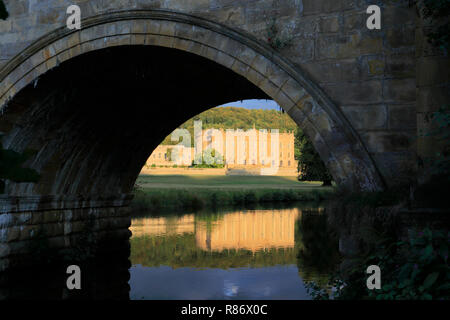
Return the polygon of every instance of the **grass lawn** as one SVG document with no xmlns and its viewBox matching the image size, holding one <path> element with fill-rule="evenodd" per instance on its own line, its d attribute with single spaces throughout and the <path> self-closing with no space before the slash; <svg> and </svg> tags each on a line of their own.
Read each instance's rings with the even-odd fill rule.
<svg viewBox="0 0 450 320">
<path fill-rule="evenodd" d="M 137 180 L 137 184 L 144 189 L 154 188 L 161 189 L 167 188 L 174 189 L 208 188 L 219 189 L 279 189 L 328 189 L 321 186 L 321 182 L 299 182 L 296 177 L 266 176 L 228 176 L 206 175 L 140 175 Z"/>
<path fill-rule="evenodd" d="M 137 211 L 157 211 L 164 208 L 179 209 L 198 209 L 212 207 L 243 205 L 272 202 L 313 201 L 320 201 L 328 198 L 334 191 L 334 187 L 322 187 L 320 182 L 300 182 L 294 177 L 264 176 L 244 176 L 190 175 L 140 175 L 137 181 L 137 186 L 132 206 Z"/>
</svg>

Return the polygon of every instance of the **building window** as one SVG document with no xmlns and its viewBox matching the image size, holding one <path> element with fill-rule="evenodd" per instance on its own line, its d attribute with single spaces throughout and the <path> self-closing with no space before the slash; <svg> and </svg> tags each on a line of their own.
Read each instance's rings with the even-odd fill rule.
<svg viewBox="0 0 450 320">
<path fill-rule="evenodd" d="M 288 161 L 288 166 L 291 166 L 291 161 Z"/>
<path fill-rule="evenodd" d="M 282 166 L 283 165 L 283 161 L 281 160 L 280 162 L 280 166 Z"/>
</svg>

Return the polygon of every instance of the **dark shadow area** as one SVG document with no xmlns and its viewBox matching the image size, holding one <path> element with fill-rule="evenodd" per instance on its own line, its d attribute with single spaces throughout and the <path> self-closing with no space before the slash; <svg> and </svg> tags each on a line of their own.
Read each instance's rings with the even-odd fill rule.
<svg viewBox="0 0 450 320">
<path fill-rule="evenodd" d="M 128 300 L 130 287 L 128 283 L 130 276 L 129 270 L 130 264 L 127 253 L 121 251 L 120 254 L 113 255 L 78 264 L 81 271 L 81 290 L 75 289 L 69 290 L 66 283 L 71 274 L 66 273 L 67 268 L 70 264 L 58 265 L 49 264 L 44 267 L 39 267 L 23 269 L 0 273 L 0 300 L 81 300 Z"/>
<path fill-rule="evenodd" d="M 41 173 L 42 178 L 33 189 L 40 194 L 79 194 L 94 193 L 111 194 L 126 193 L 130 191 L 140 170 L 153 149 L 175 128 L 191 117 L 209 108 L 232 101 L 254 98 L 267 99 L 267 95 L 244 78 L 216 63 L 199 56 L 177 50 L 151 46 L 131 47 L 126 46 L 92 52 L 73 58 L 49 72 L 19 93 L 9 105 L 0 123 L 0 131 L 5 132 L 4 143 L 17 149 L 33 149 L 38 153 L 30 162 L 33 168 Z M 11 188 L 10 193 L 25 195 L 19 188 L 26 188 L 17 186 Z"/>
</svg>

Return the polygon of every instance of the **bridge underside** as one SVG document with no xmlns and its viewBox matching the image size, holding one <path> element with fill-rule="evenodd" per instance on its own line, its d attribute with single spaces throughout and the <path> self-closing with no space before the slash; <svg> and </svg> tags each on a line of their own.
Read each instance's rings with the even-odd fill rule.
<svg viewBox="0 0 450 320">
<path fill-rule="evenodd" d="M 244 78 L 227 68 L 198 56 L 180 51 L 161 47 L 142 46 L 138 48 L 126 46 L 92 52 L 73 59 L 50 72 L 21 91 L 7 107 L 7 117 L 1 117 L 0 130 L 7 133 L 3 139 L 4 147 L 13 146 L 16 151 L 32 150 L 37 153 L 26 165 L 40 172 L 41 178 L 38 183 L 6 183 L 6 191 L 9 196 L 2 199 L 3 205 L 9 207 L 10 213 L 2 215 L 0 239 L 0 270 L 13 262 L 14 254 L 23 259 L 32 237 L 41 232 L 57 247 L 74 247 L 85 228 L 93 221 L 92 231 L 102 239 L 128 240 L 130 220 L 126 207 L 136 178 L 154 148 L 175 128 L 191 117 L 208 109 L 229 102 L 247 99 L 270 99 L 267 95 Z"/>
<path fill-rule="evenodd" d="M 46 194 L 83 194 L 108 196 L 129 193 L 139 172 L 152 150 L 174 129 L 188 119 L 201 112 L 224 103 L 246 99 L 270 99 L 267 95 L 244 78 L 218 64 L 195 55 L 176 50 L 159 47 L 143 46 L 138 48 L 125 46 L 88 53 L 63 64 L 26 88 L 9 105 L 7 111 L 9 120 L 14 118 L 15 124 L 1 123 L 2 130 L 10 133 L 2 140 L 5 146 L 12 146 L 16 149 L 32 149 L 38 152 L 31 165 L 45 179 L 35 184 L 16 184 L 7 186 L 9 195 Z"/>
</svg>

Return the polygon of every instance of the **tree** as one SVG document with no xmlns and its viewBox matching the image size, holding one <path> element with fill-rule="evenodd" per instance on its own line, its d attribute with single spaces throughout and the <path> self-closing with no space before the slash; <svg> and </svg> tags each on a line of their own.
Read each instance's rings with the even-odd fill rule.
<svg viewBox="0 0 450 320">
<path fill-rule="evenodd" d="M 5 184 L 4 180 L 10 180 L 16 182 L 37 182 L 39 178 L 39 174 L 35 170 L 28 168 L 23 168 L 22 164 L 33 155 L 34 152 L 28 150 L 22 153 L 19 153 L 12 150 L 3 149 L 3 146 L 0 139 L 0 194 L 5 192 Z"/>
<path fill-rule="evenodd" d="M 187 129 L 192 136 L 194 136 L 194 120 L 202 120 L 202 128 L 206 130 L 211 128 L 220 129 L 238 129 L 247 130 L 255 128 L 256 129 L 279 129 L 281 133 L 295 130 L 297 126 L 290 116 L 277 110 L 268 110 L 248 109 L 237 107 L 216 107 L 203 112 L 186 121 L 178 128 Z M 179 143 L 171 141 L 171 135 L 168 135 L 161 144 L 166 145 L 171 145 Z M 191 139 L 191 145 L 194 146 L 194 139 Z"/>
<path fill-rule="evenodd" d="M 193 162 L 193 166 L 199 168 L 223 168 L 224 166 L 224 161 L 223 157 L 219 152 L 214 149 L 210 148 L 204 150 L 202 154 L 198 154 L 195 156 L 195 160 Z"/>
<path fill-rule="evenodd" d="M 309 141 L 300 128 L 298 128 L 295 134 L 295 157 L 298 162 L 298 168 L 299 174 L 298 179 L 301 181 L 323 181 L 323 186 L 327 186 L 331 185 L 332 177 L 318 154 L 315 150 L 311 142 Z"/>
<path fill-rule="evenodd" d="M 6 9 L 6 7 L 4 3 L 3 4 L 3 0 L 0 0 L 0 19 L 5 20 L 6 20 L 9 15 Z"/>
</svg>

